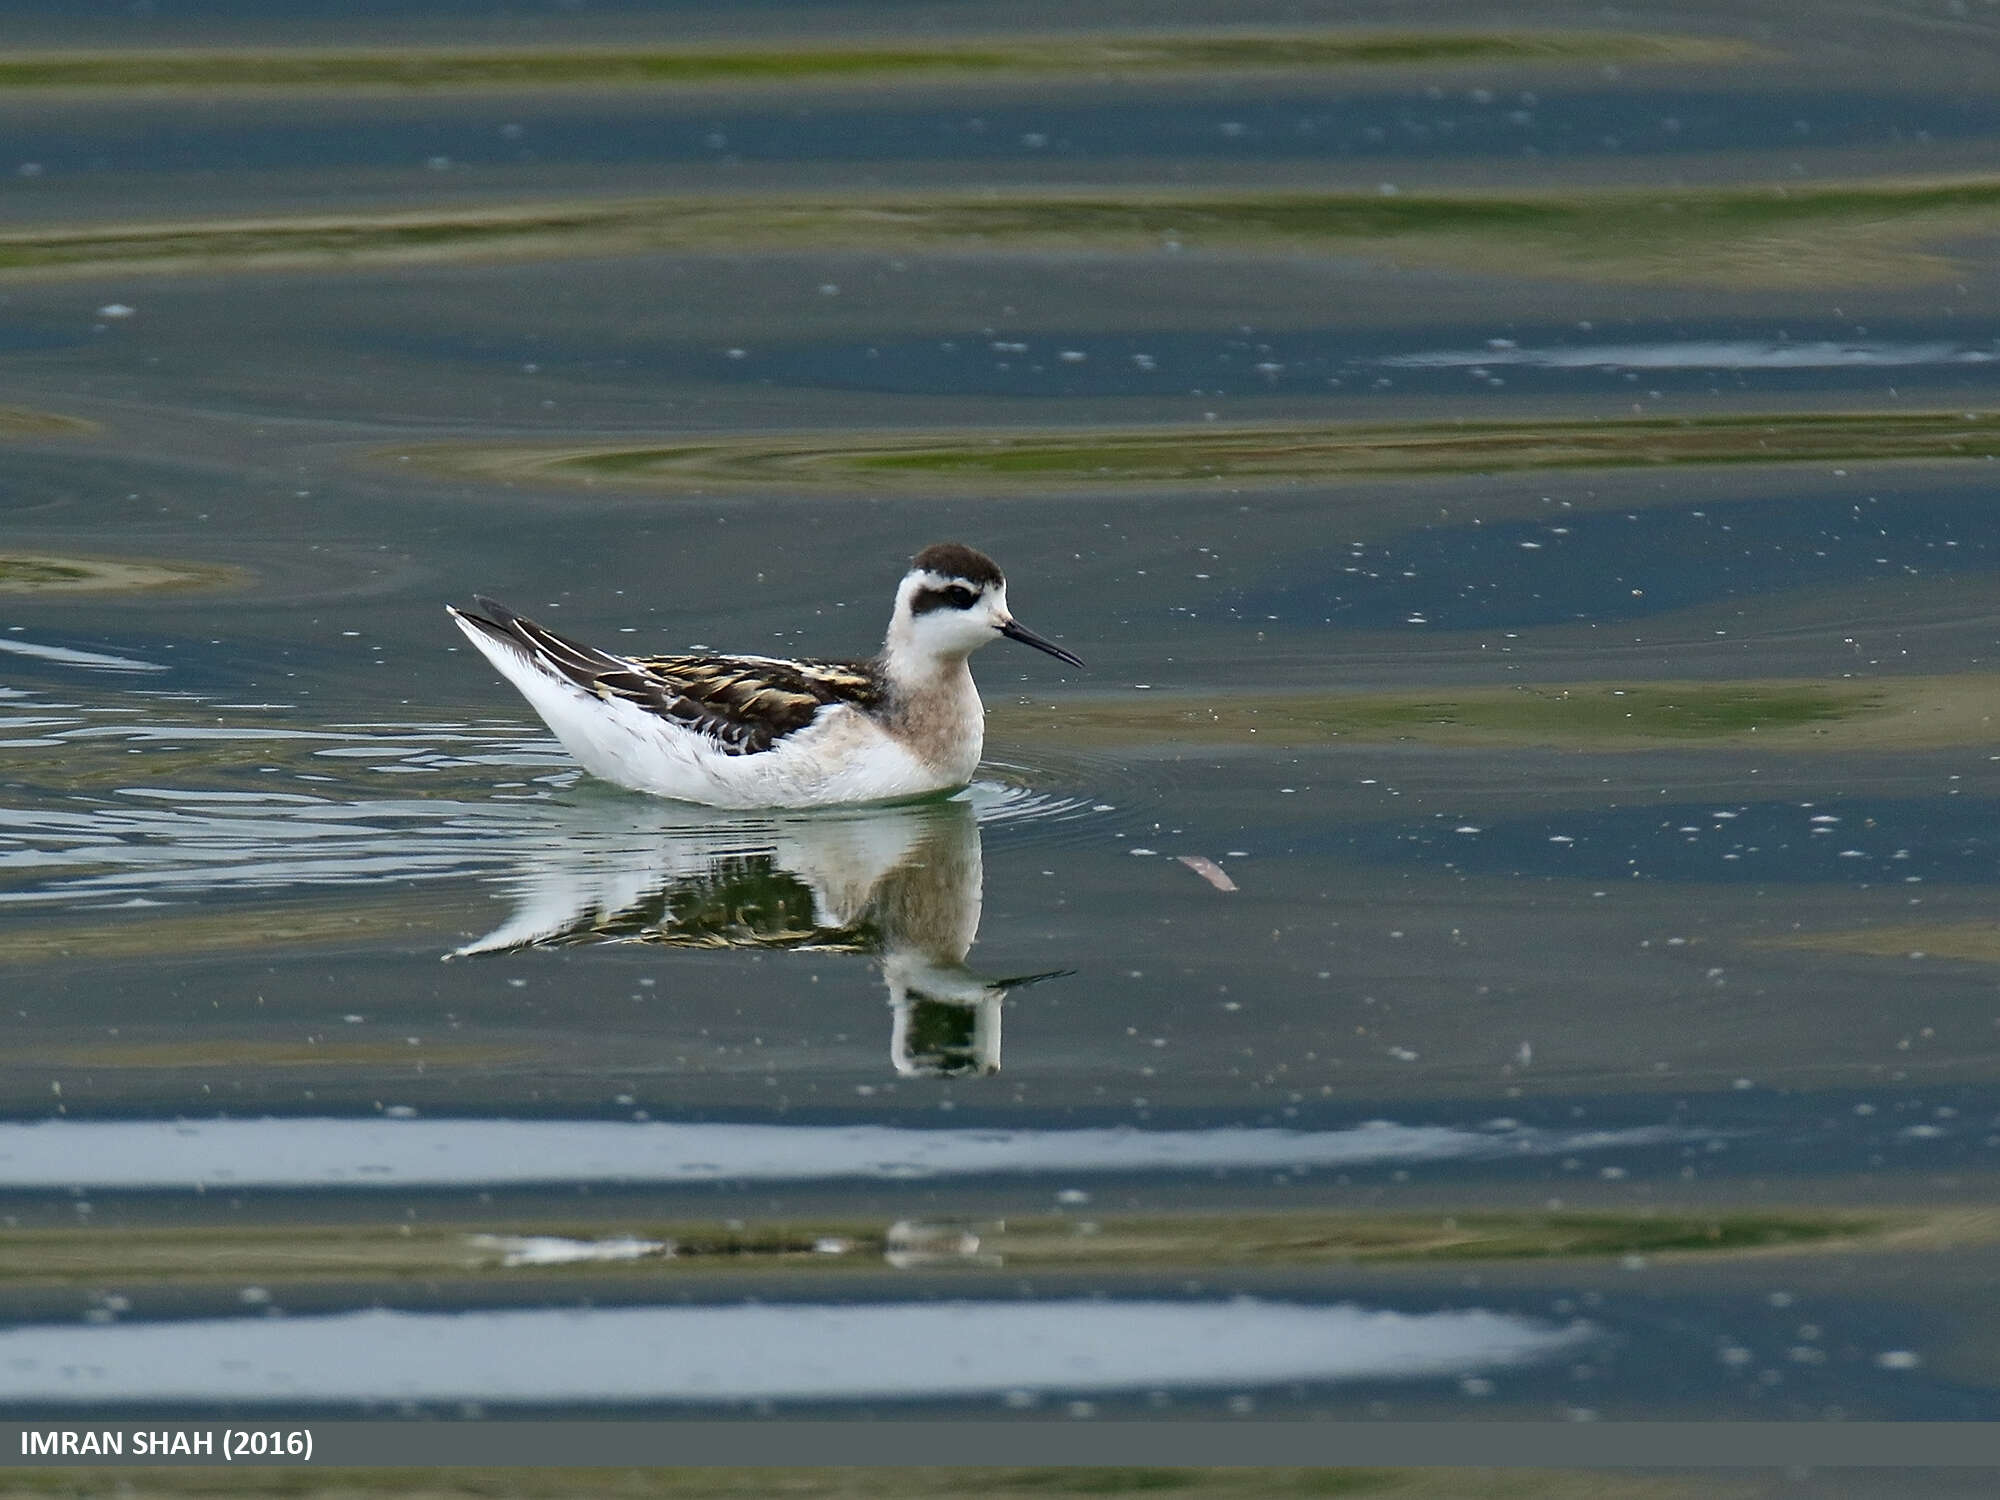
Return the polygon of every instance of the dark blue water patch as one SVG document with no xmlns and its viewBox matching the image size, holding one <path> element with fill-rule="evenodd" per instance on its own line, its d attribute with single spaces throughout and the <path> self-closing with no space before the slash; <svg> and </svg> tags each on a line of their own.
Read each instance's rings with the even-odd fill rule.
<svg viewBox="0 0 2000 1500">
<path fill-rule="evenodd" d="M 59 328 L 27 323 L 0 323 L 0 356 L 19 353 L 35 353 L 74 347 L 88 341 L 90 334 L 81 328 Z"/>
<path fill-rule="evenodd" d="M 1980 886 L 2000 883 L 2000 802 L 1963 795 L 1902 798 L 1690 803 L 1573 810 L 1518 818 L 1465 817 L 1444 813 L 1422 822 L 1373 824 L 1336 832 L 1316 842 L 1373 861 L 1430 865 L 1474 875 L 1607 881 L 1647 880 L 1712 884 L 1879 886 L 1937 882 Z"/>
<path fill-rule="evenodd" d="M 707 108 L 649 98 L 638 108 L 627 97 L 594 106 L 495 103 L 488 108 L 455 97 L 417 108 L 402 100 L 372 117 L 347 107 L 254 105 L 202 119 L 154 110 L 20 120 L 9 129 L 6 153 L 46 174 L 191 172 L 449 166 L 693 164 L 707 162 L 1130 160 L 1148 158 L 1335 161 L 1398 158 L 1578 157 L 1752 149 L 1903 147 L 2000 135 L 2000 98 L 1989 94 L 1839 92 L 1757 95 L 1711 90 L 1520 91 L 1407 89 L 1353 93 L 1332 86 L 1223 98 L 1215 86 L 1166 85 L 1139 95 L 1074 102 L 800 103 L 794 91 L 772 95 L 772 107 Z"/>
<path fill-rule="evenodd" d="M 409 21 L 424 23 L 472 21 L 509 24 L 533 32 L 538 42 L 555 40 L 539 29 L 548 22 L 572 20 L 583 7 L 575 0 L 343 0 L 335 13 L 318 0 L 0 0 L 0 18 L 10 24 L 71 23 L 96 29 L 99 45 L 159 29 L 195 29 L 219 23 L 238 25 L 250 21 L 323 25 L 336 15 L 342 23 Z M 681 11 L 714 14 L 714 0 L 591 0 L 587 11 L 594 16 Z M 897 9 L 901 0 L 813 0 L 813 9 Z M 732 0 L 730 9 L 797 9 L 797 0 Z"/>
<path fill-rule="evenodd" d="M 1730 599 L 1763 597 L 1799 589 L 1831 589 L 1891 578 L 1955 576 L 2000 568 L 2000 509 L 1985 495 L 1905 493 L 1855 498 L 1850 491 L 1585 512 L 1550 505 L 1543 519 L 1434 524 L 1376 542 L 1357 541 L 1306 553 L 1284 564 L 1271 584 L 1234 593 L 1226 604 L 1244 619 L 1304 627 L 1331 625 L 1364 630 L 1420 627 L 1435 630 L 1523 628 L 1579 621 L 1632 620 Z"/>
<path fill-rule="evenodd" d="M 2000 397 L 2000 338 L 1993 329 L 1936 318 L 1877 324 L 1653 321 L 1554 326 L 1377 330 L 1346 328 L 1029 332 L 990 327 L 915 337 L 693 343 L 627 338 L 587 345 L 547 335 L 491 337 L 341 330 L 336 336 L 370 349 L 462 364 L 559 374 L 572 379 L 625 380 L 641 377 L 908 394 L 1077 397 L 1428 394 L 1462 400 L 1497 393 L 1567 396 L 1768 391 L 1949 392 L 1968 405 Z M 823 294 L 837 297 L 843 288 L 829 281 Z"/>
<path fill-rule="evenodd" d="M 2000 390 L 2000 341 L 1963 325 L 1817 328 L 1678 323 L 1482 332 L 1402 330 L 1390 337 L 1371 329 L 1028 333 L 990 329 L 919 338 L 771 343 L 653 352 L 652 358 L 702 379 L 886 392 L 1051 397 L 1427 394 L 1463 399 L 1498 392 L 1540 395 L 1715 394 L 1727 392 L 1962 390 L 1986 400 Z"/>
<path fill-rule="evenodd" d="M 1624 1416 L 1678 1404 L 1728 1409 L 1735 1420 L 1992 1420 L 2000 1411 L 2000 1393 L 1989 1386 L 1936 1373 L 1921 1354 L 1949 1348 L 1955 1340 L 1949 1317 L 1904 1301 L 1770 1291 L 1692 1293 L 1643 1289 L 1648 1260 L 1625 1261 L 1641 1288 L 1573 1292 L 1555 1299 L 1490 1294 L 1480 1305 L 1499 1311 L 1569 1312 L 1605 1334 L 1578 1362 L 1562 1361 L 1494 1377 L 1495 1390 L 1514 1400 L 1539 1397 L 1556 1410 L 1567 1408 Z"/>
<path fill-rule="evenodd" d="M 17 444 L 0 458 L 0 515 L 59 517 L 67 524 L 85 526 L 113 536 L 120 528 L 177 520 L 209 510 L 218 500 L 216 481 L 208 473 L 195 480 L 165 462 L 134 462 L 128 458 L 44 451 Z"/>
<path fill-rule="evenodd" d="M 1980 1083 L 1902 1083 L 1860 1088 L 1737 1088 L 1681 1094 L 1585 1094 L 1456 1100 L 1311 1096 L 1278 1109 L 1157 1105 L 1140 1127 L 1122 1105 L 1031 1108 L 989 1105 L 966 1095 L 945 1131 L 1100 1130 L 1226 1132 L 1243 1128 L 1343 1132 L 1387 1125 L 1493 1136 L 1502 1149 L 1294 1164 L 1278 1169 L 1295 1186 L 1315 1184 L 1331 1188 L 1412 1181 L 1561 1183 L 1604 1180 L 1609 1165 L 1623 1182 L 1677 1181 L 1818 1175 L 1992 1171 L 2000 1162 L 2000 1088 Z M 1100 1202 L 1223 1184 L 1268 1184 L 1271 1164 L 1089 1170 L 1055 1163 L 1016 1170 L 946 1172 L 922 1180 L 941 1203 L 970 1185 L 1054 1180 L 1084 1182 Z M 780 1112 L 748 1104 L 659 1111 L 657 1119 L 708 1125 L 937 1128 L 935 1116 L 889 1105 L 865 1117 L 829 1107 L 795 1106 Z M 356 1180 L 347 1185 L 237 1186 L 245 1204 L 325 1202 L 355 1193 L 392 1205 L 432 1198 L 474 1203 L 487 1193 L 534 1193 L 534 1184 L 397 1185 Z M 735 1190 L 787 1200 L 816 1193 L 832 1177 L 799 1183 L 771 1179 L 593 1182 L 592 1197 L 680 1203 Z M 511 1102 L 507 1121 L 626 1123 L 630 1108 Z M 147 1104 L 93 1103 L 68 1107 L 67 1120 L 146 1123 L 160 1118 Z M 423 1119 L 478 1124 L 494 1117 L 486 1107 L 438 1105 L 424 1108 Z M 187 1194 L 184 1183 L 161 1187 L 93 1186 L 93 1194 L 139 1200 Z M 71 1190 L 18 1186 L 0 1188 L 7 1204 L 69 1201 Z M 293 1105 L 253 1111 L 258 1120 L 325 1119 L 342 1111 Z M 1519 1150 L 1512 1138 L 1523 1131 L 1576 1137 L 1573 1143 Z M 0 1124 L 32 1125 L 50 1117 L 45 1111 L 0 1114 Z"/>
<path fill-rule="evenodd" d="M 213 639 L 148 628 L 134 628 L 114 634 L 75 631 L 47 625 L 15 626 L 0 612 L 0 684 L 60 695 L 64 684 L 141 693 L 163 693 L 192 703 L 204 698 L 286 691 L 279 685 L 299 674 L 352 663 L 356 653 L 341 651 L 341 643 L 286 640 L 256 633 Z"/>
</svg>

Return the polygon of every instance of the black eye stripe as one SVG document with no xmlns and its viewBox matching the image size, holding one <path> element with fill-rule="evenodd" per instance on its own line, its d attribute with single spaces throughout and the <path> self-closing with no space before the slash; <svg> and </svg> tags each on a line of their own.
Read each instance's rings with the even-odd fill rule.
<svg viewBox="0 0 2000 1500">
<path fill-rule="evenodd" d="M 927 587 L 918 590 L 912 597 L 911 606 L 913 614 L 920 615 L 940 609 L 968 609 L 977 603 L 978 595 L 973 590 L 962 585 L 955 584 L 940 588 Z"/>
</svg>

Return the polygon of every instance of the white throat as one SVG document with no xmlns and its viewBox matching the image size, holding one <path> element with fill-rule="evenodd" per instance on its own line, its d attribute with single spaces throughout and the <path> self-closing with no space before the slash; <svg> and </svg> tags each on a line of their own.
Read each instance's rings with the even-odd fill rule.
<svg viewBox="0 0 2000 1500">
<path fill-rule="evenodd" d="M 890 698 L 889 710 L 906 748 L 959 783 L 971 778 L 982 750 L 984 710 L 969 668 L 969 654 L 998 637 L 999 625 L 1007 619 L 1004 584 L 978 590 L 970 607 L 938 606 L 920 612 L 915 606 L 920 594 L 961 585 L 960 581 L 913 569 L 902 581 L 880 659 Z"/>
</svg>

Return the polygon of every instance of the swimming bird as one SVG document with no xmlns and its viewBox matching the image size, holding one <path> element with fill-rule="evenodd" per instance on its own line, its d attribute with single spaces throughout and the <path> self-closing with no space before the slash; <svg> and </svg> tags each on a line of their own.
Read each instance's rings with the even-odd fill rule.
<svg viewBox="0 0 2000 1500">
<path fill-rule="evenodd" d="M 574 642 L 491 600 L 475 595 L 476 611 L 446 607 L 463 633 L 527 699 L 571 754 L 591 773 L 624 787 L 667 798 L 727 808 L 802 807 L 907 799 L 963 787 L 970 781 L 982 752 L 984 710 L 968 666 L 969 654 L 1002 635 L 1080 667 L 1081 659 L 1013 620 L 1002 570 L 986 555 L 959 543 L 939 543 L 918 552 L 897 588 L 893 615 L 880 654 L 863 662 L 800 660 L 759 655 L 621 656 Z"/>
</svg>

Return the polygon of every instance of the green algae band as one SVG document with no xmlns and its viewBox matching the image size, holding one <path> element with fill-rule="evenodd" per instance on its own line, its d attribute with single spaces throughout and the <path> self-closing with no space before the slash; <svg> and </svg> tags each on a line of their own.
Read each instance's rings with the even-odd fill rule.
<svg viewBox="0 0 2000 1500">
<path fill-rule="evenodd" d="M 1500 748 L 1608 751 L 1729 747 L 1812 754 L 1924 750 L 1989 744 L 2000 717 L 2000 676 L 1968 673 L 1836 681 L 1792 679 L 1488 685 L 1442 688 L 1427 693 L 1312 691 L 1180 695 L 1167 693 L 1075 694 L 1044 702 L 996 703 L 989 712 L 989 734 L 997 741 L 1029 739 L 1091 749 L 1188 747 L 1272 750 L 1333 743 L 1420 743 L 1463 750 Z"/>
<path fill-rule="evenodd" d="M 870 1221 L 831 1219 L 775 1223 L 644 1221 L 607 1226 L 562 1221 L 383 1228 L 365 1225 L 9 1229 L 0 1233 L 0 1285 L 73 1285 L 105 1280 L 193 1284 L 249 1278 L 289 1284 L 355 1276 L 451 1276 L 463 1279 L 553 1279 L 568 1272 L 644 1279 L 722 1269 L 813 1274 L 878 1267 L 896 1247 L 897 1230 Z M 1964 1213 L 1893 1211 L 1874 1213 L 1779 1211 L 1642 1216 L 1607 1213 L 1464 1213 L 1448 1219 L 1412 1215 L 1315 1213 L 1107 1218 L 1093 1236 L 1077 1235 L 1074 1220 L 1030 1217 L 981 1226 L 976 1235 L 937 1236 L 941 1243 L 970 1238 L 987 1263 L 1053 1269 L 1114 1263 L 1131 1266 L 1288 1265 L 1598 1258 L 1644 1253 L 1713 1256 L 1841 1245 L 1945 1231 L 1958 1239 L 1991 1240 L 1994 1226 Z M 528 1261 L 508 1258 L 505 1247 L 537 1238 L 566 1241 L 579 1249 L 621 1241 L 651 1253 Z M 928 1256 L 925 1265 L 949 1264 L 949 1251 Z"/>
<path fill-rule="evenodd" d="M 1302 70 L 1357 67 L 1584 61 L 1714 63 L 1758 56 L 1747 44 L 1722 39 L 1580 30 L 1492 31 L 1437 30 L 1243 35 L 1182 34 L 819 46 L 650 48 L 338 50 L 177 50 L 0 55 L 0 90 L 325 89 L 370 88 L 404 90 L 869 82 L 941 74 L 952 77 Z"/>
<path fill-rule="evenodd" d="M 387 457 L 437 473 L 517 482 L 690 492 L 730 486 L 808 492 L 1034 494 L 1322 484 L 1358 477 L 1567 468 L 1687 464 L 1987 458 L 2000 450 L 2000 412 L 1788 413 L 1679 419 L 1636 418 L 1606 421 L 1354 424 L 1218 429 L 1211 425 L 1119 430 L 1009 431 L 988 436 L 861 435 L 592 446 L 533 444 L 441 444 L 399 449 Z"/>
<path fill-rule="evenodd" d="M 241 269 L 354 269 L 394 264 L 678 253 L 849 249 L 983 255 L 1057 250 L 1129 255 L 1182 250 L 1244 255 L 1359 254 L 1398 264 L 1467 268 L 1486 275 L 1760 288 L 1900 285 L 1957 274 L 1953 256 L 1926 248 L 1992 232 L 2000 220 L 2000 177 L 1954 181 L 1894 180 L 1713 189 L 1611 190 L 1542 194 L 1084 191 L 1040 191 L 981 198 L 960 193 L 702 196 L 509 204 L 492 207 L 31 228 L 0 231 L 0 275 L 44 278 L 108 273 L 166 275 Z"/>
<path fill-rule="evenodd" d="M 1736 741 L 1751 735 L 1788 741 L 1884 714 L 1888 699 L 1883 691 L 1863 684 L 1770 681 L 1484 687 L 1430 693 L 1284 693 L 1208 696 L 1197 702 L 1174 695 L 1076 696 L 1033 708 L 996 704 L 989 716 L 990 731 L 999 737 L 1039 734 L 1073 745 L 1103 747 L 1166 743 L 1209 746 L 1284 747 L 1342 741 L 1373 743 L 1416 742 L 1444 745 L 1545 745 L 1573 749 L 1614 749 Z"/>
</svg>

